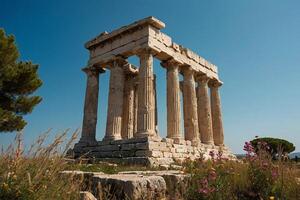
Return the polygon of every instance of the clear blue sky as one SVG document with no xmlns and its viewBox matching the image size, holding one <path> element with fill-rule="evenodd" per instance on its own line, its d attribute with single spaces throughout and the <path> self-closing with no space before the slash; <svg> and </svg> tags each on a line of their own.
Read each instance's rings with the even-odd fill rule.
<svg viewBox="0 0 300 200">
<path fill-rule="evenodd" d="M 298 152 L 300 148 L 300 0 L 213 0 L 169 0 L 101 1 L 66 0 L 32 1 L 0 0 L 0 27 L 4 28 L 8 34 L 15 34 L 22 60 L 31 60 L 40 65 L 39 73 L 44 83 L 37 93 L 43 97 L 42 103 L 36 107 L 33 113 L 26 117 L 29 123 L 25 130 L 25 141 L 27 145 L 36 137 L 49 128 L 53 128 L 53 132 L 61 131 L 67 128 L 74 130 L 81 127 L 86 78 L 84 73 L 80 69 L 86 65 L 88 58 L 88 52 L 83 46 L 85 42 L 104 31 L 109 31 L 137 20 L 152 15 L 166 23 L 166 28 L 162 31 L 172 37 L 174 41 L 191 49 L 212 62 L 219 67 L 220 77 L 224 82 L 221 91 L 225 131 L 225 143 L 236 153 L 242 152 L 243 143 L 256 135 L 278 137 L 292 141 L 296 146 Z M 166 122 L 165 71 L 155 61 L 155 72 L 158 76 L 158 94 L 159 127 L 161 136 L 165 136 Z M 98 139 L 102 138 L 105 131 L 109 72 L 100 77 L 100 88 L 98 126 Z M 0 144 L 6 146 L 13 138 L 15 134 L 0 134 Z"/>
</svg>

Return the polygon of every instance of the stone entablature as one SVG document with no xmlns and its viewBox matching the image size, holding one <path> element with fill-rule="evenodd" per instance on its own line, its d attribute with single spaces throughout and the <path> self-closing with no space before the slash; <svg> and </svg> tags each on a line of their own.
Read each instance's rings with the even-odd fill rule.
<svg viewBox="0 0 300 200">
<path fill-rule="evenodd" d="M 221 150 L 226 154 L 230 154 L 224 145 L 223 125 L 222 121 L 220 97 L 218 89 L 222 84 L 218 76 L 217 67 L 190 50 L 174 43 L 171 38 L 159 30 L 165 27 L 164 23 L 152 17 L 148 17 L 132 24 L 121 28 L 110 33 L 104 32 L 84 45 L 91 52 L 87 67 L 83 69 L 87 75 L 87 86 L 85 100 L 83 126 L 81 139 L 75 146 L 75 152 L 79 155 L 89 152 L 89 155 L 99 158 L 127 158 L 134 160 L 146 158 L 151 164 L 152 160 L 159 164 L 164 163 L 156 160 L 161 160 L 168 163 L 179 159 L 190 158 L 196 158 L 203 154 L 207 155 L 210 150 Z M 167 139 L 161 139 L 157 130 L 157 116 L 156 91 L 155 75 L 153 71 L 153 58 L 160 59 L 162 67 L 166 68 L 167 98 Z M 97 142 L 96 137 L 97 111 L 99 87 L 99 74 L 104 72 L 110 69 L 108 104 L 106 130 L 103 141 Z M 140 60 L 140 66 L 138 67 L 132 65 L 125 59 L 136 54 Z M 180 96 L 181 91 L 183 95 L 183 119 L 181 119 Z M 180 129 L 180 121 L 184 119 L 184 130 Z M 179 74 L 183 74 L 183 81 L 179 82 Z"/>
</svg>

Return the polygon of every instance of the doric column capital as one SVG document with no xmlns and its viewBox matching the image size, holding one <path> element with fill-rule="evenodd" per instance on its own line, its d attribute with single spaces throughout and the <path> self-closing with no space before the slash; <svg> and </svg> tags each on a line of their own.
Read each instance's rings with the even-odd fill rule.
<svg viewBox="0 0 300 200">
<path fill-rule="evenodd" d="M 180 70 L 182 71 L 184 76 L 188 78 L 188 77 L 192 77 L 194 74 L 194 70 L 191 68 L 189 67 L 185 67 Z"/>
<path fill-rule="evenodd" d="M 155 50 L 154 52 L 153 49 L 149 48 L 144 48 L 139 50 L 138 50 L 136 54 L 136 55 L 140 57 L 143 56 L 151 54 L 151 55 L 155 54 Z"/>
<path fill-rule="evenodd" d="M 164 61 L 160 63 L 162 67 L 163 67 L 167 69 L 177 69 L 180 65 L 181 64 L 173 59 L 169 59 L 171 60 Z"/>
<path fill-rule="evenodd" d="M 89 76 L 96 76 L 100 74 L 100 73 L 104 73 L 105 71 L 105 69 L 104 68 L 96 67 L 91 66 L 93 67 L 88 67 L 82 68 L 82 72 L 83 71 Z"/>
<path fill-rule="evenodd" d="M 210 79 L 207 75 L 203 74 L 199 75 L 198 74 L 195 78 L 198 83 L 203 84 L 207 84 L 210 80 Z"/>
<path fill-rule="evenodd" d="M 211 88 L 217 88 L 221 86 L 222 86 L 223 83 L 221 81 L 215 80 L 211 80 L 208 82 L 208 86 Z"/>
<path fill-rule="evenodd" d="M 129 64 L 125 58 L 119 57 L 115 57 L 114 59 L 107 63 L 107 64 L 111 69 L 119 67 L 122 68 L 127 65 Z"/>
</svg>

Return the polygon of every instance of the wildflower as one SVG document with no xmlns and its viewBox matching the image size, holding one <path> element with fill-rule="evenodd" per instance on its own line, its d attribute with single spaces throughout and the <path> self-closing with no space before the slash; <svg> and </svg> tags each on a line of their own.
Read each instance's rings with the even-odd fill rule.
<svg viewBox="0 0 300 200">
<path fill-rule="evenodd" d="M 213 160 L 215 156 L 215 154 L 213 150 L 212 149 L 209 153 L 209 155 L 210 155 Z"/>
<path fill-rule="evenodd" d="M 217 155 L 217 159 L 220 160 L 222 159 L 223 152 L 222 151 L 218 151 Z"/>
<path fill-rule="evenodd" d="M 199 193 L 208 194 L 208 190 L 206 189 L 200 188 L 199 191 Z"/>
<path fill-rule="evenodd" d="M 269 165 L 270 164 L 266 161 L 264 161 L 263 160 L 262 165 L 263 168 L 267 168 Z"/>
<path fill-rule="evenodd" d="M 273 179 L 277 179 L 278 177 L 278 172 L 276 168 L 274 169 L 272 169 L 271 174 Z"/>
<path fill-rule="evenodd" d="M 254 152 L 254 148 L 250 142 L 245 142 L 245 144 L 243 150 L 250 154 Z"/>
</svg>

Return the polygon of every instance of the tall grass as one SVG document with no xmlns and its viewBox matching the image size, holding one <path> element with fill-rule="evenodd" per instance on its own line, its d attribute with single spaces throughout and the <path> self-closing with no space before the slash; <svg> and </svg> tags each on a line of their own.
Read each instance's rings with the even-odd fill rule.
<svg viewBox="0 0 300 200">
<path fill-rule="evenodd" d="M 79 199 L 80 184 L 81 180 L 76 180 L 72 177 L 62 177 L 61 172 L 68 167 L 68 163 L 63 159 L 66 152 L 71 146 L 78 135 L 78 131 L 76 131 L 72 134 L 71 138 L 67 140 L 67 130 L 57 135 L 52 143 L 46 145 L 45 143 L 51 131 L 48 131 L 40 136 L 30 147 L 29 149 L 25 151 L 23 145 L 22 134 L 18 133 L 13 144 L 10 145 L 6 150 L 2 150 L 0 157 L 0 200 L 19 200 L 35 199 Z"/>
</svg>

